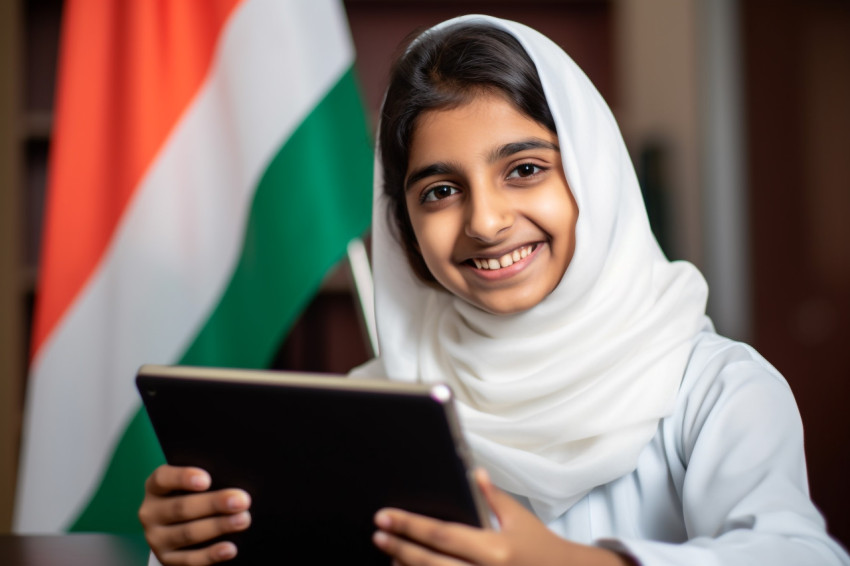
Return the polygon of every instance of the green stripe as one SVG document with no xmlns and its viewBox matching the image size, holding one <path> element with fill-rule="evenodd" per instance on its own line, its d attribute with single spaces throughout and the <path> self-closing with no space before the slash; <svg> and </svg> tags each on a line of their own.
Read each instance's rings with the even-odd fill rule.
<svg viewBox="0 0 850 566">
<path fill-rule="evenodd" d="M 164 461 L 161 451 L 145 412 L 139 409 L 127 427 L 114 452 L 106 472 L 101 480 L 97 491 L 87 506 L 70 528 L 71 532 L 141 533 L 141 526 L 137 517 L 137 512 L 143 498 L 145 479 L 155 467 Z"/>
<path fill-rule="evenodd" d="M 346 242 L 367 230 L 371 213 L 372 144 L 353 70 L 349 70 L 299 127 L 269 164 L 256 190 L 237 267 L 220 302 L 181 359 L 179 364 L 253 368 L 267 367 L 295 319 L 315 293 L 327 271 L 344 255 Z M 122 436 L 95 494 L 69 530 L 76 532 L 141 532 L 136 513 L 143 497 L 143 481 L 163 459 L 146 414 L 140 408 Z"/>
</svg>

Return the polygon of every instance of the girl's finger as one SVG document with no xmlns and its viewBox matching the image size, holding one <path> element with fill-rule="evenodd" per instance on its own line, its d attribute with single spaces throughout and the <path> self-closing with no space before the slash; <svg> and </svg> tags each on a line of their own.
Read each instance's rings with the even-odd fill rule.
<svg viewBox="0 0 850 566">
<path fill-rule="evenodd" d="M 481 467 L 474 470 L 474 477 L 479 488 L 490 506 L 491 510 L 496 513 L 495 505 L 498 505 L 499 501 L 493 501 L 496 499 L 495 494 L 496 489 L 491 480 L 487 471 Z"/>
<path fill-rule="evenodd" d="M 382 509 L 375 515 L 375 523 L 381 531 L 391 535 L 396 535 L 412 541 L 423 547 L 427 547 L 449 555 L 461 557 L 467 557 L 470 550 L 482 546 L 482 538 L 486 533 L 480 529 L 461 524 L 446 522 L 396 509 Z M 480 539 L 476 544 L 475 538 Z M 400 540 L 397 536 L 395 540 Z"/>
<path fill-rule="evenodd" d="M 167 497 L 160 500 L 151 513 L 156 515 L 156 522 L 165 525 L 183 523 L 217 515 L 238 513 L 249 509 L 251 502 L 250 497 L 247 492 L 239 489 L 227 489 L 209 493 L 207 492 L 182 496 Z"/>
<path fill-rule="evenodd" d="M 158 557 L 161 562 L 175 565 L 198 566 L 205 566 L 234 558 L 238 553 L 238 548 L 231 542 L 220 542 L 207 548 L 192 550 L 177 550 L 162 554 Z"/>
<path fill-rule="evenodd" d="M 490 508 L 495 515 L 499 523 L 501 529 L 509 528 L 512 518 L 519 514 L 526 514 L 529 512 L 524 507 L 511 496 L 501 490 L 494 485 L 491 480 L 488 473 L 483 468 L 479 468 L 474 471 L 475 479 Z"/>
<path fill-rule="evenodd" d="M 175 491 L 203 491 L 210 488 L 211 479 L 208 473 L 200 468 L 163 465 L 156 468 L 146 481 L 145 488 L 149 494 L 163 496 Z"/>
<path fill-rule="evenodd" d="M 393 565 L 400 564 L 406 566 L 468 566 L 469 563 L 448 555 L 435 553 L 426 548 L 415 543 L 401 538 L 385 531 L 379 530 L 374 534 L 373 539 L 376 546 L 394 559 Z"/>
<path fill-rule="evenodd" d="M 244 511 L 236 514 L 212 517 L 184 523 L 153 528 L 147 534 L 152 547 L 157 549 L 162 553 L 169 553 L 207 542 L 222 535 L 247 529 L 251 522 L 250 512 Z"/>
</svg>

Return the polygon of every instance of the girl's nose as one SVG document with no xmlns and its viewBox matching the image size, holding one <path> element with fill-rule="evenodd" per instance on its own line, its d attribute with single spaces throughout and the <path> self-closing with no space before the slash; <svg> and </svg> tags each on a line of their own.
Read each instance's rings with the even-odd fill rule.
<svg viewBox="0 0 850 566">
<path fill-rule="evenodd" d="M 485 242 L 490 242 L 500 239 L 504 234 L 514 223 L 515 214 L 507 198 L 497 188 L 480 186 L 470 188 L 471 197 L 467 200 L 466 223 L 465 232 L 467 236 Z"/>
</svg>

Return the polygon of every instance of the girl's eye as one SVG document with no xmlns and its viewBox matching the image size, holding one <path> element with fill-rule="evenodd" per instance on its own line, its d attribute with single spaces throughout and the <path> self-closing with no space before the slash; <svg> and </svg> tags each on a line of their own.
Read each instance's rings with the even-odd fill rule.
<svg viewBox="0 0 850 566">
<path fill-rule="evenodd" d="M 524 163 L 514 168 L 508 176 L 508 178 L 522 178 L 529 177 L 538 173 L 544 169 L 542 167 L 535 165 L 531 163 Z"/>
<path fill-rule="evenodd" d="M 446 185 L 440 185 L 428 189 L 422 196 L 420 202 L 432 202 L 444 199 L 458 192 L 458 189 L 452 186 Z"/>
</svg>

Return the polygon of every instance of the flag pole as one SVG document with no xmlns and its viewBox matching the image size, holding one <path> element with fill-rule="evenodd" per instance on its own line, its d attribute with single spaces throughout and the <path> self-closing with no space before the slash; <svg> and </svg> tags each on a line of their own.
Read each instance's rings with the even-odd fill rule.
<svg viewBox="0 0 850 566">
<path fill-rule="evenodd" d="M 361 238 L 354 238 L 347 245 L 347 255 L 362 317 L 368 336 L 372 354 L 378 357 L 379 351 L 374 304 L 374 289 L 370 264 L 365 244 Z"/>
</svg>

